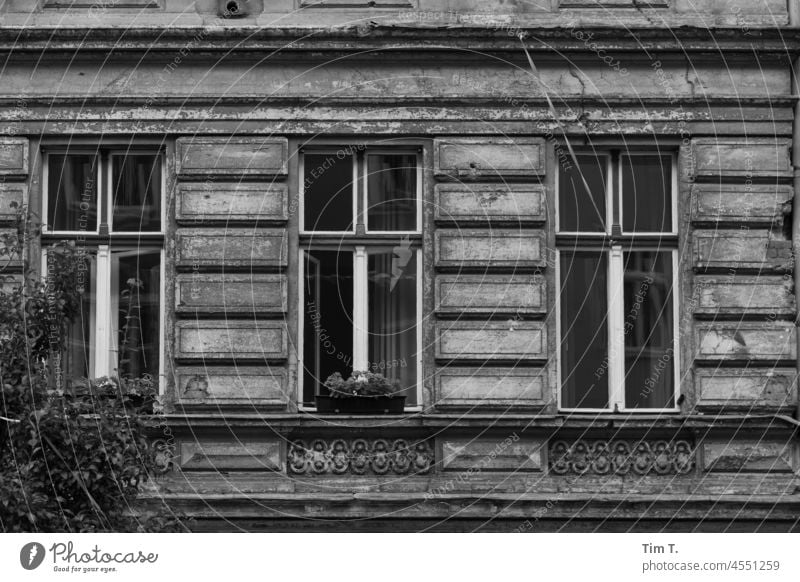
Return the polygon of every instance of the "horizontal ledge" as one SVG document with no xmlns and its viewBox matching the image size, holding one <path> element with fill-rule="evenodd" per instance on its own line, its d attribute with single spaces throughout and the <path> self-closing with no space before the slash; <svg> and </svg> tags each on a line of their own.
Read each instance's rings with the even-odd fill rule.
<svg viewBox="0 0 800 582">
<path fill-rule="evenodd" d="M 504 357 L 493 357 L 492 354 L 482 354 L 471 357 L 460 357 L 452 358 L 441 356 L 436 356 L 435 361 L 439 364 L 445 366 L 457 366 L 463 363 L 467 363 L 471 362 L 483 364 L 490 366 L 500 366 L 504 365 L 513 366 L 516 368 L 542 368 L 551 360 L 546 355 L 539 357 L 514 358 Z M 542 318 L 529 318 L 533 321 L 544 319 Z M 487 321 L 486 318 L 482 318 L 477 321 Z M 466 320 L 466 318 L 462 318 L 459 320 Z"/>
<path fill-rule="evenodd" d="M 717 220 L 713 219 L 692 219 L 690 224 L 694 227 L 723 229 L 728 228 L 736 229 L 744 225 L 748 227 L 763 229 L 773 229 L 781 226 L 789 215 L 783 215 L 768 219 L 741 219 L 737 220 L 733 219 L 723 218 Z M 720 185 L 720 182 L 713 182 L 714 185 Z"/>
<path fill-rule="evenodd" d="M 462 415 L 466 414 L 470 418 L 479 414 L 484 414 L 489 411 L 496 411 L 505 416 L 508 411 L 539 411 L 547 409 L 548 403 L 544 401 L 533 401 L 529 404 L 521 404 L 517 401 L 493 401 L 489 403 L 485 403 L 485 401 L 477 401 L 473 403 L 456 404 L 438 403 L 434 406 L 437 410 L 448 411 L 459 411 Z M 477 408 L 481 412 L 473 413 Z"/>
<path fill-rule="evenodd" d="M 794 322 L 798 311 L 794 309 L 770 308 L 758 308 L 760 312 L 754 312 L 746 307 L 742 308 L 726 308 L 724 312 L 717 310 L 699 311 L 697 310 L 693 312 L 694 318 L 699 321 L 726 322 L 764 322 L 783 321 Z"/>
<path fill-rule="evenodd" d="M 183 172 L 174 174 L 181 183 L 186 183 L 195 182 L 204 183 L 211 179 L 216 179 L 220 181 L 246 181 L 262 180 L 266 182 L 283 182 L 287 174 L 273 171 L 260 171 L 244 169 L 234 170 L 227 170 L 211 168 L 211 169 L 189 173 Z M 91 99 L 88 97 L 86 106 Z"/>
<path fill-rule="evenodd" d="M 745 414 L 749 411 L 753 410 L 754 404 L 750 402 L 739 404 L 731 404 L 726 401 L 720 404 L 708 403 L 697 403 L 694 408 L 699 411 L 707 411 L 711 414 L 723 415 L 728 414 Z M 784 417 L 793 420 L 790 415 L 796 410 L 796 405 L 792 403 L 788 403 L 781 405 L 760 404 L 755 405 L 760 411 L 767 412 L 773 412 L 775 418 L 784 419 L 781 421 L 790 424 Z"/>
<path fill-rule="evenodd" d="M 699 185 L 708 184 L 717 187 L 728 185 L 758 185 L 763 184 L 772 186 L 776 184 L 781 185 L 791 186 L 794 175 L 793 170 L 779 171 L 770 171 L 765 174 L 748 174 L 744 172 L 736 174 L 727 173 L 720 170 L 710 170 L 699 174 L 695 174 L 690 178 L 690 183 Z M 785 136 L 777 135 L 775 137 L 780 138 Z"/>
<path fill-rule="evenodd" d="M 218 407 L 226 410 L 233 410 L 237 409 L 244 410 L 262 409 L 266 411 L 274 411 L 276 412 L 284 410 L 288 407 L 288 402 L 271 399 L 221 399 L 179 399 L 174 406 L 184 410 L 200 409 L 211 407 Z"/>
<path fill-rule="evenodd" d="M 20 94 L 16 95 L 0 95 L 0 105 L 16 109 L 22 99 L 27 106 L 79 105 L 85 108 L 94 105 L 131 106 L 145 106 L 148 110 L 158 106 L 177 105 L 233 105 L 250 104 L 275 106 L 286 105 L 314 106 L 341 105 L 352 107 L 362 106 L 373 107 L 381 105 L 397 107 L 405 105 L 430 107 L 433 101 L 438 105 L 490 106 L 516 110 L 524 105 L 547 108 L 548 104 L 546 97 L 515 96 L 502 96 L 492 97 L 482 96 L 470 97 L 401 95 L 389 97 L 322 97 L 311 94 L 287 97 L 280 96 L 272 97 L 261 94 L 243 94 L 237 95 L 229 93 L 216 94 L 155 97 L 151 95 L 120 95 L 116 96 L 83 94 L 50 96 Z M 649 106 L 675 108 L 679 105 L 704 107 L 709 105 L 753 106 L 769 109 L 776 106 L 794 107 L 799 98 L 790 95 L 745 97 L 736 95 L 699 97 L 685 97 L 666 99 L 662 96 L 597 95 L 559 95 L 556 110 L 562 109 L 565 104 L 588 108 L 594 105 L 607 110 L 610 106 L 632 105 L 639 109 Z M 180 180 L 190 180 L 196 175 L 179 174 Z M 28 119 L 13 119 L 17 123 L 25 123 Z M 659 123 L 658 119 L 649 119 L 649 123 Z M 663 120 L 678 123 L 680 119 Z M 552 121 L 548 113 L 542 117 Z M 707 119 L 683 121 L 713 121 Z"/>
<path fill-rule="evenodd" d="M 183 308 L 175 309 L 176 321 L 218 321 L 222 318 L 227 321 L 273 321 L 286 322 L 288 313 L 287 311 L 269 311 L 265 310 L 259 311 L 247 311 L 230 307 L 226 308 L 220 307 L 219 308 L 198 310 Z"/>
<path fill-rule="evenodd" d="M 444 309 L 437 307 L 433 310 L 439 320 L 476 321 L 506 321 L 510 318 L 514 318 L 515 321 L 537 321 L 547 319 L 548 314 L 548 310 L 544 307 L 538 310 L 524 310 L 520 308 L 488 308 L 482 311 L 469 311 L 474 307 L 460 307 L 449 309 Z M 449 358 L 440 358 L 446 362 Z M 530 361 L 526 359 L 521 364 Z M 452 360 L 457 360 L 460 358 L 452 358 Z"/>
<path fill-rule="evenodd" d="M 476 227 L 499 226 L 506 228 L 516 226 L 543 226 L 547 223 L 546 219 L 517 219 L 510 217 L 509 218 L 465 219 L 460 219 L 456 218 L 450 219 L 435 219 L 435 224 L 450 227 L 464 226 L 472 228 Z M 518 180 L 512 180 L 504 179 L 503 182 L 511 182 L 518 183 Z M 450 180 L 439 180 L 446 183 L 451 182 Z M 494 185 L 497 179 L 488 183 Z M 504 186 L 501 182 L 500 187 Z"/>
<path fill-rule="evenodd" d="M 478 275 L 528 274 L 543 273 L 547 268 L 546 263 L 540 266 L 525 265 L 497 267 L 485 265 L 481 266 L 445 265 L 435 265 L 435 273 L 459 275 L 465 274 Z"/>
<path fill-rule="evenodd" d="M 744 275 L 765 276 L 787 274 L 793 273 L 794 268 L 793 261 L 789 264 L 790 259 L 787 259 L 785 265 L 765 263 L 759 267 L 737 267 L 735 262 L 730 262 L 712 266 L 692 265 L 693 272 L 697 274 L 720 275 Z"/>
<path fill-rule="evenodd" d="M 174 356 L 173 360 L 175 364 L 189 366 L 208 366 L 245 365 L 245 364 L 262 366 L 267 365 L 284 366 L 288 358 L 284 357 L 215 357 L 211 354 L 218 352 L 210 352 L 206 355 L 200 354 L 196 356 Z M 192 321 L 191 319 L 181 321 Z"/>
<path fill-rule="evenodd" d="M 411 412 L 401 415 L 320 415 L 308 412 L 278 413 L 233 412 L 217 413 L 208 411 L 184 414 L 173 412 L 153 417 L 157 424 L 166 419 L 175 427 L 185 426 L 193 430 L 200 427 L 215 429 L 224 421 L 225 426 L 262 427 L 266 423 L 276 429 L 289 430 L 306 428 L 335 430 L 341 428 L 375 429 L 389 427 L 393 429 L 418 430 L 430 428 L 507 428 L 512 427 L 526 431 L 606 430 L 654 431 L 658 430 L 673 431 L 697 429 L 740 430 L 777 430 L 776 421 L 790 434 L 800 426 L 800 421 L 786 415 L 764 414 L 701 414 L 623 415 L 587 413 L 572 413 L 568 415 L 511 413 L 502 415 L 481 413 L 429 413 Z"/>
<path fill-rule="evenodd" d="M 201 264 L 193 265 L 189 262 L 176 264 L 175 269 L 179 273 L 224 274 L 281 274 L 286 271 L 287 266 L 269 266 L 256 263 L 244 265 L 238 264 L 226 265 L 221 262 L 216 265 L 209 265 Z"/>
<path fill-rule="evenodd" d="M 14 43 L 9 48 L 24 40 L 30 52 L 48 47 L 52 50 L 86 44 L 98 51 L 106 45 L 92 46 L 92 42 L 113 42 L 123 50 L 146 48 L 135 43 L 161 42 L 169 48 L 183 48 L 187 39 L 197 42 L 195 50 L 229 51 L 233 47 L 286 48 L 285 40 L 292 40 L 289 49 L 304 50 L 321 45 L 337 45 L 330 40 L 348 41 L 357 36 L 360 42 L 356 48 L 346 42 L 341 48 L 352 52 L 363 50 L 363 45 L 376 40 L 446 40 L 464 45 L 476 40 L 513 50 L 521 46 L 516 36 L 509 37 L 509 22 L 489 19 L 479 24 L 447 21 L 424 24 L 404 22 L 391 13 L 385 25 L 375 21 L 381 16 L 374 16 L 369 24 L 330 26 L 271 26 L 236 23 L 225 26 L 175 25 L 166 28 L 162 25 L 152 25 L 124 27 L 106 26 L 69 26 L 61 19 L 52 25 L 25 25 L 5 24 L 0 34 L 0 42 Z M 696 26 L 696 20 L 676 18 L 669 26 L 649 26 L 644 23 L 626 26 L 624 38 L 620 37 L 619 26 L 612 23 L 601 25 L 587 23 L 579 29 L 585 33 L 592 33 L 592 40 L 605 49 L 605 40 L 613 47 L 627 42 L 632 50 L 640 51 L 650 40 L 660 47 L 673 42 L 678 51 L 683 40 L 701 41 L 708 51 L 729 39 L 738 52 L 747 52 L 741 45 L 741 25 Z M 584 43 L 572 37 L 568 20 L 555 14 L 538 14 L 527 20 L 517 19 L 512 28 L 526 34 L 525 47 L 532 51 L 552 52 L 553 47 L 547 43 L 561 39 L 578 50 L 585 50 Z M 757 46 L 774 41 L 774 51 L 784 54 L 793 52 L 787 48 L 800 36 L 798 29 L 787 24 L 762 26 L 754 22 L 750 29 L 761 34 L 750 37 L 749 42 Z M 453 46 L 441 46 L 439 50 L 452 50 Z M 412 46 L 402 46 L 400 50 L 417 48 Z"/>
<path fill-rule="evenodd" d="M 796 359 L 792 358 L 752 358 L 734 357 L 722 355 L 714 357 L 702 356 L 695 354 L 690 362 L 700 368 L 711 367 L 716 368 L 722 366 L 736 367 L 746 369 L 772 369 L 778 367 L 791 367 L 796 365 Z"/>
<path fill-rule="evenodd" d="M 424 492 L 392 493 L 357 493 L 335 494 L 325 493 L 248 493 L 244 494 L 230 493 L 160 493 L 153 499 L 160 500 L 191 500 L 215 502 L 240 502 L 244 500 L 270 502 L 315 502 L 345 503 L 350 501 L 399 502 L 459 502 L 457 501 L 528 503 L 553 503 L 553 493 L 452 493 L 435 494 L 434 498 Z M 705 495 L 691 494 L 681 495 L 660 493 L 651 495 L 623 493 L 618 494 L 604 493 L 563 493 L 559 494 L 559 501 L 591 501 L 593 505 L 605 503 L 635 503 L 650 504 L 655 502 L 706 505 L 705 510 L 708 510 L 707 504 L 729 503 L 739 505 L 777 505 L 800 506 L 800 496 L 750 495 Z M 140 497 L 144 499 L 148 496 L 144 494 Z"/>
<path fill-rule="evenodd" d="M 199 227 L 216 227 L 235 226 L 236 228 L 243 227 L 282 227 L 287 225 L 288 219 L 261 219 L 249 217 L 245 218 L 232 217 L 223 219 L 218 218 L 212 219 L 176 218 L 176 224 L 180 226 Z"/>
</svg>

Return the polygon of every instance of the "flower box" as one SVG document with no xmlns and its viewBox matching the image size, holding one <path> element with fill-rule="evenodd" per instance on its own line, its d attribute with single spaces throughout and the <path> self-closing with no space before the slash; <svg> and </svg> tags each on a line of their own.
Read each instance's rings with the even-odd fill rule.
<svg viewBox="0 0 800 582">
<path fill-rule="evenodd" d="M 322 413 L 357 414 L 400 414 L 404 412 L 406 396 L 368 396 L 336 397 L 317 395 L 316 399 L 317 412 Z"/>
</svg>

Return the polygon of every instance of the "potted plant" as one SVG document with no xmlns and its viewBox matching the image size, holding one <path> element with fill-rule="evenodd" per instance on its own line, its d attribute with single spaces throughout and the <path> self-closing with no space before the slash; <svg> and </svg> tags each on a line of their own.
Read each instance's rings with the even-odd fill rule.
<svg viewBox="0 0 800 582">
<path fill-rule="evenodd" d="M 364 371 L 354 371 L 348 379 L 344 380 L 340 373 L 336 372 L 327 378 L 324 385 L 329 391 L 329 395 L 316 395 L 317 412 L 396 414 L 402 413 L 404 409 L 406 396 L 400 394 L 401 390 L 398 381 L 391 382 L 381 374 Z"/>
</svg>

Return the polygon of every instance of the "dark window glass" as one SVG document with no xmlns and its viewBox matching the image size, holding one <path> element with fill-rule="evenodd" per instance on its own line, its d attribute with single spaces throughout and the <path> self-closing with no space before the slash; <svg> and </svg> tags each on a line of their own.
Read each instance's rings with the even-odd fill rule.
<svg viewBox="0 0 800 582">
<path fill-rule="evenodd" d="M 560 259 L 561 285 L 561 311 L 560 318 L 562 342 L 561 346 L 562 408 L 609 408 L 608 378 L 607 277 L 607 262 L 606 253 L 590 251 L 561 252 Z"/>
<path fill-rule="evenodd" d="M 328 391 L 323 384 L 332 373 L 339 372 L 346 380 L 352 372 L 353 336 L 353 251 L 329 251 L 311 250 L 306 252 L 303 308 L 304 312 L 304 367 L 303 402 L 313 405 L 315 393 L 326 395 Z"/>
<path fill-rule="evenodd" d="M 624 232 L 672 232 L 672 178 L 671 163 L 671 156 L 655 155 L 621 155 L 622 189 L 622 227 Z"/>
<path fill-rule="evenodd" d="M 367 155 L 368 165 L 368 195 L 367 228 L 372 231 L 417 231 L 417 191 L 417 179 L 416 156 L 409 154 L 388 155 L 384 154 Z"/>
<path fill-rule="evenodd" d="M 112 155 L 113 189 L 112 230 L 119 232 L 144 232 L 161 231 L 161 163 L 160 156 L 155 154 Z"/>
<path fill-rule="evenodd" d="M 117 371 L 121 377 L 139 377 L 147 373 L 157 380 L 159 371 L 160 287 L 160 250 L 121 250 L 112 252 L 111 256 L 112 296 L 117 307 L 118 318 L 116 327 L 112 333 L 115 343 L 112 347 L 112 352 L 116 352 Z"/>
<path fill-rule="evenodd" d="M 353 231 L 353 168 L 352 155 L 342 156 L 335 153 L 304 154 L 304 169 L 303 201 L 304 207 L 304 230 L 309 231 Z"/>
<path fill-rule="evenodd" d="M 50 154 L 48 158 L 48 215 L 47 222 L 50 230 L 63 231 L 96 232 L 98 211 L 97 204 L 97 181 L 96 156 L 89 154 Z"/>
<path fill-rule="evenodd" d="M 625 314 L 624 324 L 625 342 L 625 405 L 629 408 L 671 408 L 675 406 L 674 395 L 674 340 L 672 294 L 672 261 L 670 252 L 644 251 L 624 252 L 624 292 Z"/>
<path fill-rule="evenodd" d="M 400 394 L 406 394 L 406 405 L 416 405 L 416 395 L 417 313 L 417 270 L 416 251 L 407 244 L 402 243 L 390 251 L 371 251 L 368 256 L 368 323 L 369 328 L 368 349 L 369 369 L 373 372 L 382 374 L 388 379 L 399 383 Z"/>
<path fill-rule="evenodd" d="M 559 164 L 559 229 L 564 232 L 605 232 L 607 161 L 606 156 L 577 155 L 578 167 L 569 159 Z"/>
</svg>

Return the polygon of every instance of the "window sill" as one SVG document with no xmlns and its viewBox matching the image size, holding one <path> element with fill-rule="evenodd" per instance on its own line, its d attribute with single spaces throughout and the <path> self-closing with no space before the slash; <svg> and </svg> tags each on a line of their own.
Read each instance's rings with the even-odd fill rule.
<svg viewBox="0 0 800 582">
<path fill-rule="evenodd" d="M 682 414 L 680 408 L 675 408 L 671 409 L 667 409 L 627 410 L 617 411 L 594 409 L 558 409 L 558 416 L 570 416 L 577 415 L 581 417 L 591 416 L 616 419 L 638 416 L 651 418 L 655 416 L 674 416 Z"/>
<path fill-rule="evenodd" d="M 363 413 L 353 414 L 324 412 L 318 413 L 316 407 L 309 407 L 301 406 L 297 408 L 299 414 L 322 418 L 343 418 L 341 417 L 354 418 L 368 417 L 372 418 L 395 417 L 403 417 L 409 415 L 417 415 L 422 412 L 422 406 L 417 406 L 405 407 L 403 413 L 395 414 L 375 414 Z"/>
<path fill-rule="evenodd" d="M 608 429 L 646 432 L 658 429 L 669 430 L 702 430 L 710 428 L 724 430 L 795 430 L 797 421 L 785 415 L 773 414 L 754 415 L 750 414 L 666 414 L 658 416 L 648 415 L 561 415 L 529 413 L 499 414 L 479 413 L 475 414 L 408 411 L 401 415 L 364 415 L 318 414 L 304 410 L 293 412 L 236 412 L 225 410 L 209 410 L 193 412 L 170 412 L 152 417 L 153 425 L 163 425 L 164 420 L 176 430 L 186 429 L 193 434 L 196 429 L 216 430 L 221 427 L 262 430 L 266 423 L 274 430 L 293 430 L 297 428 L 334 428 L 344 426 L 355 429 L 385 427 L 390 424 L 394 429 L 481 429 L 540 431 L 567 430 L 591 431 Z"/>
</svg>

